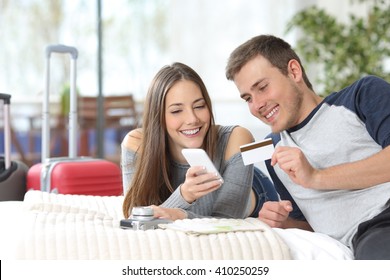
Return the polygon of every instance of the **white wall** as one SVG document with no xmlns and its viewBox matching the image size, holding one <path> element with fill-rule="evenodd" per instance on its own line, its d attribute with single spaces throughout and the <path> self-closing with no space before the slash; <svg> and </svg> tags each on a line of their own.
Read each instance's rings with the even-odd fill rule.
<svg viewBox="0 0 390 280">
<path fill-rule="evenodd" d="M 219 124 L 238 124 L 250 128 L 257 139 L 263 138 L 268 132 L 267 128 L 249 114 L 246 104 L 239 99 L 237 91 L 233 83 L 226 80 L 224 71 L 227 59 L 231 51 L 240 44 L 257 34 L 266 33 L 282 37 L 294 45 L 295 33 L 285 34 L 285 25 L 297 11 L 307 6 L 316 4 L 327 9 L 342 19 L 346 18 L 352 1 L 326 0 L 164 0 L 135 1 L 121 0 L 103 1 L 103 18 L 106 28 L 103 32 L 105 57 L 103 61 L 104 73 L 104 94 L 133 92 L 137 100 L 142 102 L 152 77 L 161 66 L 177 61 L 186 63 L 194 68 L 203 78 L 214 101 L 216 119 Z M 15 102 L 39 102 L 43 86 L 44 46 L 50 43 L 62 43 L 76 46 L 80 52 L 78 64 L 78 85 L 82 94 L 95 95 L 97 91 L 96 47 L 96 1 L 76 0 L 63 2 L 66 6 L 64 22 L 58 33 L 58 42 L 33 42 L 34 32 L 45 30 L 32 30 L 27 19 L 31 18 L 31 10 L 17 3 L 28 3 L 21 0 L 9 1 L 7 5 L 13 9 L 4 10 L 0 19 L 0 33 L 3 43 L 0 47 L 0 92 L 11 92 Z M 151 18 L 162 11 L 164 18 L 163 25 L 155 27 L 151 26 Z M 156 42 L 162 38 L 166 38 L 164 51 L 155 47 Z M 8 24 L 12 19 L 21 26 L 13 26 Z M 363 13 L 362 9 L 356 8 L 354 12 Z M 35 46 L 32 52 L 26 51 Z"/>
</svg>

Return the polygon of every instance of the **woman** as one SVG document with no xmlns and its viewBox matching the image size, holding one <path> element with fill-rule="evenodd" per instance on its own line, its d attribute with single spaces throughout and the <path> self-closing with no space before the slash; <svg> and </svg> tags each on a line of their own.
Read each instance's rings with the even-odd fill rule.
<svg viewBox="0 0 390 280">
<path fill-rule="evenodd" d="M 130 132 L 124 139 L 122 145 L 122 169 L 125 197 L 123 207 L 124 216 L 128 218 L 134 206 L 143 206 L 152 205 L 155 217 L 173 220 L 208 216 L 232 218 L 243 218 L 248 216 L 256 207 L 254 202 L 263 203 L 263 199 L 251 194 L 251 188 L 254 175 L 254 166 L 244 166 L 240 153 L 239 146 L 253 141 L 253 137 L 247 129 L 237 126 L 219 126 L 214 123 L 211 101 L 204 83 L 196 72 L 188 66 L 181 63 L 175 63 L 170 66 L 163 67 L 155 76 L 148 91 L 144 106 L 143 121 L 142 129 L 136 129 Z M 223 183 L 212 173 L 202 173 L 202 166 L 189 167 L 181 152 L 182 148 L 201 148 L 205 150 L 223 177 Z M 258 175 L 268 182 L 270 191 L 277 198 L 273 185 L 258 169 Z M 263 187 L 257 178 L 257 194 L 264 195 Z M 259 206 L 254 214 L 257 218 Z"/>
</svg>

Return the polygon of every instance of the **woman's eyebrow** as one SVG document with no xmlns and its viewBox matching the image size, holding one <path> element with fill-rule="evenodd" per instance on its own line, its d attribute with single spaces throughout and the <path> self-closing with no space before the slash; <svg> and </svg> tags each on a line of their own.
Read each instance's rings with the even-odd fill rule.
<svg viewBox="0 0 390 280">
<path fill-rule="evenodd" d="M 175 106 L 177 107 L 178 106 L 182 106 L 185 104 L 178 102 L 177 103 L 173 103 L 168 106 L 168 108 Z M 202 97 L 200 98 L 199 98 L 193 101 L 192 104 L 194 104 L 201 101 L 204 101 L 204 98 Z"/>
<path fill-rule="evenodd" d="M 200 101 L 204 101 L 204 98 L 202 97 L 200 98 L 195 100 L 193 103 L 196 103 Z"/>
<path fill-rule="evenodd" d="M 175 106 L 181 106 L 184 104 L 182 103 L 173 103 L 169 105 L 168 108 Z"/>
</svg>

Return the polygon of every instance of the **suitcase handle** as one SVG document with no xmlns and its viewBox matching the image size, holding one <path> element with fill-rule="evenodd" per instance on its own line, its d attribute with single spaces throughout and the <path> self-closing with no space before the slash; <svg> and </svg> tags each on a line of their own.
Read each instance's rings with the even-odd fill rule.
<svg viewBox="0 0 390 280">
<path fill-rule="evenodd" d="M 10 132 L 11 134 L 10 127 L 10 105 L 11 95 L 3 93 L 0 93 L 0 99 L 3 100 L 4 108 L 4 150 L 5 166 L 5 170 L 9 169 L 11 166 L 11 137 Z"/>
<path fill-rule="evenodd" d="M 76 77 L 76 64 L 78 53 L 77 49 L 74 47 L 62 45 L 48 45 L 46 48 L 46 80 L 45 91 L 43 97 L 42 122 L 42 163 L 46 159 L 50 157 L 50 151 L 49 149 L 50 145 L 49 141 L 50 137 L 49 99 L 50 93 L 50 53 L 55 52 L 63 54 L 70 53 L 71 57 L 70 78 L 70 106 L 68 126 L 69 136 L 69 157 L 74 159 L 77 155 L 77 121 L 78 117 L 77 108 Z"/>
<path fill-rule="evenodd" d="M 74 47 L 64 45 L 60 44 L 56 44 L 58 45 L 50 45 L 46 47 L 46 57 L 49 58 L 50 58 L 51 53 L 69 53 L 72 57 L 72 59 L 77 59 L 78 55 L 78 50 Z"/>
<path fill-rule="evenodd" d="M 4 104 L 10 104 L 11 95 L 2 93 L 0 93 L 0 99 L 4 101 Z"/>
</svg>

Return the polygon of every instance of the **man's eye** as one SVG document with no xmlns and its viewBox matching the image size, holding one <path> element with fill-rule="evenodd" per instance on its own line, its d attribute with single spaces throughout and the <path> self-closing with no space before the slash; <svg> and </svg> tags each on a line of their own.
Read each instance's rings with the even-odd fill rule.
<svg viewBox="0 0 390 280">
<path fill-rule="evenodd" d="M 264 91 L 266 89 L 268 85 L 263 85 L 265 86 L 259 87 L 259 91 Z"/>
</svg>

